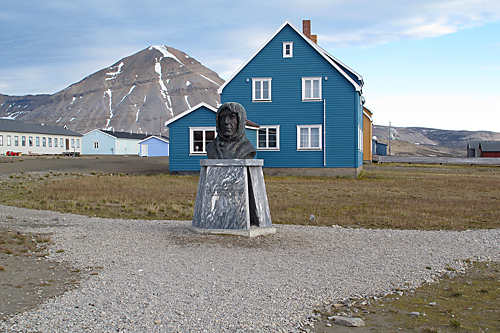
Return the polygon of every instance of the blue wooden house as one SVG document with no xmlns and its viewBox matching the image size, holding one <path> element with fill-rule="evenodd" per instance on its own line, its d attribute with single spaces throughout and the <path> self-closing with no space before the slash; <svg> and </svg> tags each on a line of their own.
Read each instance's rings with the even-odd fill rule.
<svg viewBox="0 0 500 333">
<path fill-rule="evenodd" d="M 216 137 L 216 118 L 217 108 L 203 102 L 195 106 L 168 120 L 165 124 L 169 129 L 169 171 L 172 173 L 188 173 L 200 171 L 200 159 L 207 159 L 206 146 Z M 256 142 L 258 126 L 250 121 L 247 121 L 246 128 L 246 135 L 250 142 L 256 147 Z"/>
<path fill-rule="evenodd" d="M 169 140 L 165 137 L 151 136 L 139 142 L 139 156 L 144 157 L 150 157 L 169 156 Z"/>
<path fill-rule="evenodd" d="M 362 169 L 363 159 L 363 99 L 362 94 L 363 78 L 320 47 L 310 39 L 310 22 L 304 21 L 304 34 L 287 20 L 251 58 L 242 65 L 219 89 L 222 103 L 232 101 L 240 103 L 245 107 L 248 118 L 260 125 L 257 141 L 258 158 L 264 159 L 264 173 L 272 175 L 315 175 L 356 177 Z"/>
</svg>

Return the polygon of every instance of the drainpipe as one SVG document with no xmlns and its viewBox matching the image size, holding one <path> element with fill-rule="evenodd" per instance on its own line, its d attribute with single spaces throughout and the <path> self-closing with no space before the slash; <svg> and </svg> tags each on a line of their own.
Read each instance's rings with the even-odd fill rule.
<svg viewBox="0 0 500 333">
<path fill-rule="evenodd" d="M 326 99 L 323 99 L 323 131 L 324 129 L 323 138 L 323 166 L 326 167 Z"/>
</svg>

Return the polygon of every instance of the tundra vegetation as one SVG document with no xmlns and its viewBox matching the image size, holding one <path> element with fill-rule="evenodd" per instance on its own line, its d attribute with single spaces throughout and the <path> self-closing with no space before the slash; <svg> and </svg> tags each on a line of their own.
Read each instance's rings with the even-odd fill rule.
<svg viewBox="0 0 500 333">
<path fill-rule="evenodd" d="M 273 223 L 327 226 L 337 225 L 354 228 L 380 228 L 430 230 L 444 230 L 491 229 L 500 227 L 500 211 L 497 206 L 500 196 L 500 167 L 433 165 L 385 164 L 366 166 L 358 179 L 310 177 L 265 177 L 267 191 Z M 0 186 L 0 203 L 13 206 L 113 218 L 187 220 L 192 218 L 198 182 L 197 176 L 103 174 L 96 172 L 81 174 L 48 172 L 44 173 L 19 173 L 4 177 Z M 376 301 L 352 300 L 355 304 L 318 309 L 322 316 L 316 327 L 306 328 L 318 332 L 337 332 L 327 318 L 349 309 L 373 324 L 366 327 L 383 332 L 387 329 L 402 332 L 467 332 L 500 331 L 499 310 L 500 306 L 500 267 L 498 263 L 471 263 L 466 273 L 449 271 L 438 283 L 426 285 L 411 293 L 389 295 Z M 419 312 L 418 316 L 412 316 L 411 312 Z"/>
</svg>

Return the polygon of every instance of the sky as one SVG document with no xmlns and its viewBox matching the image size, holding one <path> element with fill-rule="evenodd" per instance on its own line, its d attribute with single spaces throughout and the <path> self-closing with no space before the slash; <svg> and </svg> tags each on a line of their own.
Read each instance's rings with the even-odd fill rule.
<svg viewBox="0 0 500 333">
<path fill-rule="evenodd" d="M 454 130 L 483 130 L 500 132 L 500 0 L 255 0 L 251 1 L 229 0 L 134 0 L 0 0 L 0 93 L 8 95 L 53 94 L 93 73 L 110 66 L 119 60 L 153 45 L 163 44 L 181 50 L 216 72 L 226 80 L 267 41 L 287 19 L 301 31 L 303 19 L 311 20 L 312 34 L 318 35 L 318 45 L 364 77 L 363 94 L 368 108 L 373 112 L 374 124 L 401 127 L 423 127 Z"/>
</svg>

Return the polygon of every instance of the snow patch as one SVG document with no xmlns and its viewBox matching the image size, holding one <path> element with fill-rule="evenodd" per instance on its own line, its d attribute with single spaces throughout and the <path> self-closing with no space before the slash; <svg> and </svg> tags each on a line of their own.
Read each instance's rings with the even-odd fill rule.
<svg viewBox="0 0 500 333">
<path fill-rule="evenodd" d="M 135 122 L 137 123 L 140 111 L 141 111 L 140 107 L 136 113 L 136 118 Z"/>
<path fill-rule="evenodd" d="M 109 97 L 109 101 L 110 117 L 107 121 L 107 123 L 105 127 L 105 130 L 108 129 L 109 124 L 111 120 L 113 117 L 112 100 L 112 93 L 111 89 L 109 89 L 105 91 L 104 96 L 107 94 Z"/>
<path fill-rule="evenodd" d="M 72 104 L 75 102 L 76 98 L 77 97 L 73 97 L 72 101 L 69 103 Z"/>
<path fill-rule="evenodd" d="M 83 108 L 84 107 L 80 108 L 78 112 L 77 111 L 77 115 Z"/>
<path fill-rule="evenodd" d="M 188 80 L 186 83 L 186 86 L 190 86 L 191 84 L 190 80 L 189 82 Z"/>
<path fill-rule="evenodd" d="M 188 98 L 189 95 L 186 95 L 184 96 L 186 104 L 188 105 L 188 109 L 192 108 L 191 107 L 189 103 Z"/>
<path fill-rule="evenodd" d="M 62 117 L 61 117 L 55 122 L 57 123 L 61 121 Z"/>
<path fill-rule="evenodd" d="M 182 62 L 176 57 L 167 50 L 166 46 L 162 45 L 154 45 L 150 47 L 149 50 L 155 49 L 159 51 L 163 54 L 164 57 L 172 58 L 178 62 L 182 64 Z"/>
<path fill-rule="evenodd" d="M 136 86 L 134 86 L 136 85 L 132 86 L 127 94 L 122 98 L 118 104 L 115 105 L 118 106 L 122 101 L 123 103 L 123 101 L 126 97 L 130 95 Z"/>
<path fill-rule="evenodd" d="M 199 73 L 197 74 L 209 81 L 217 85 L 218 86 L 220 86 L 220 84 L 219 84 L 203 75 Z"/>
<path fill-rule="evenodd" d="M 121 72 L 121 70 L 124 65 L 124 63 L 122 62 L 117 66 L 115 66 L 109 67 L 110 72 L 106 73 L 106 75 L 110 75 L 111 76 L 110 78 L 106 78 L 106 81 L 111 80 L 115 80 L 117 77 Z"/>
<path fill-rule="evenodd" d="M 71 123 L 75 118 L 76 117 L 72 117 L 70 120 Z"/>
</svg>

